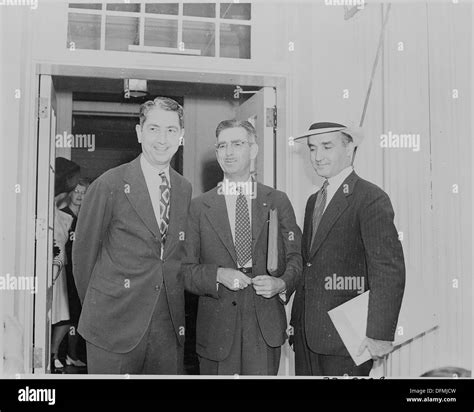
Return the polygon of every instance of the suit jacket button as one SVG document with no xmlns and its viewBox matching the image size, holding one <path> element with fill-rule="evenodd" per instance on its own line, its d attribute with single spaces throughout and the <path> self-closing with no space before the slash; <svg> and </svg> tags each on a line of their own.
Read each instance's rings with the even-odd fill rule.
<svg viewBox="0 0 474 412">
<path fill-rule="evenodd" d="M 232 305 L 235 306 L 237 305 L 237 302 L 236 301 L 232 301 Z"/>
<path fill-rule="evenodd" d="M 307 267 L 311 267 L 312 265 L 309 261 L 306 265 Z"/>
<path fill-rule="evenodd" d="M 158 285 L 156 285 L 155 288 L 156 291 L 159 291 L 160 290 L 160 286 Z"/>
</svg>

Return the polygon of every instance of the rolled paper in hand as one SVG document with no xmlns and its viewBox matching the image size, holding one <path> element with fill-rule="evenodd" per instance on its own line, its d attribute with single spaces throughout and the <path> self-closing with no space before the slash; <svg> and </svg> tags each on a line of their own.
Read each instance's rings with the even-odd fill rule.
<svg viewBox="0 0 474 412">
<path fill-rule="evenodd" d="M 268 237 L 267 260 L 267 271 L 271 274 L 275 273 L 278 268 L 278 213 L 277 209 L 273 209 L 269 211 L 269 222 Z"/>
</svg>

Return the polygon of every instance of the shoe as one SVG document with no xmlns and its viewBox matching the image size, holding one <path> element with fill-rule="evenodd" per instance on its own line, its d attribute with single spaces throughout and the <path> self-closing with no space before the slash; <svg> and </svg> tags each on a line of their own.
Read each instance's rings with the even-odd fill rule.
<svg viewBox="0 0 474 412">
<path fill-rule="evenodd" d="M 69 355 L 67 355 L 66 360 L 66 364 L 69 366 L 82 367 L 86 367 L 87 365 L 79 359 L 75 360 L 69 357 Z"/>
<path fill-rule="evenodd" d="M 55 358 L 53 358 L 51 364 L 52 362 L 51 369 L 51 373 L 56 374 L 62 374 L 64 370 L 64 366 L 62 362 L 59 359 Z"/>
</svg>

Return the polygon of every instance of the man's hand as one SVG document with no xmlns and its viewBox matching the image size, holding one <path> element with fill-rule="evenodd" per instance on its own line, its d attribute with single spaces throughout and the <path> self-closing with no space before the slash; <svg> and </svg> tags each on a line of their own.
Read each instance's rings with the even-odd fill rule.
<svg viewBox="0 0 474 412">
<path fill-rule="evenodd" d="M 251 279 L 243 273 L 237 270 L 230 268 L 218 268 L 217 273 L 217 279 L 216 277 L 217 282 L 223 285 L 230 290 L 235 291 L 245 288 L 252 283 Z"/>
<path fill-rule="evenodd" d="M 373 360 L 378 360 L 376 359 L 382 358 L 393 350 L 392 342 L 388 341 L 379 340 L 373 339 L 366 337 L 363 341 L 358 351 L 357 356 L 360 356 L 366 348 L 367 348 Z"/>
<path fill-rule="evenodd" d="M 257 295 L 260 295 L 266 298 L 271 298 L 277 294 L 282 293 L 286 288 L 286 283 L 282 279 L 267 275 L 261 275 L 253 278 L 252 283 Z"/>
</svg>

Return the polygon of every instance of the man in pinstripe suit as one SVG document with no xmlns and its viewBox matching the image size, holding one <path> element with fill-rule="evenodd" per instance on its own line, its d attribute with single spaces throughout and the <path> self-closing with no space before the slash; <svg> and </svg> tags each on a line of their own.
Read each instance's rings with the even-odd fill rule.
<svg viewBox="0 0 474 412">
<path fill-rule="evenodd" d="M 362 179 L 354 172 L 352 164 L 355 151 L 362 139 L 359 130 L 335 123 L 314 123 L 302 138 L 306 138 L 310 151 L 311 162 L 317 174 L 325 179 L 320 190 L 309 197 L 306 207 L 302 245 L 303 265 L 303 278 L 297 289 L 292 311 L 291 324 L 294 328 L 295 367 L 297 375 L 334 376 L 368 376 L 374 360 L 382 357 L 391 352 L 405 285 L 405 267 L 402 247 L 393 221 L 394 214 L 388 194 L 375 185 Z M 358 366 L 352 360 L 327 312 L 365 291 L 370 289 L 366 337 L 360 345 L 360 354 L 367 348 L 372 359 Z"/>
</svg>

